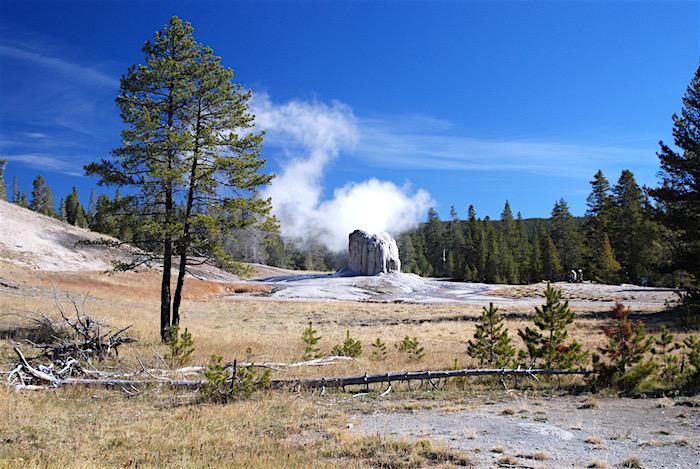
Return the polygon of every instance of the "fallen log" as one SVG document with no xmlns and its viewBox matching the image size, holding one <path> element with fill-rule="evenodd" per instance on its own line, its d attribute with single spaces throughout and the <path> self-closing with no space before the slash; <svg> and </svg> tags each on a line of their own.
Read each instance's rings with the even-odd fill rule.
<svg viewBox="0 0 700 469">
<path fill-rule="evenodd" d="M 568 375 L 588 375 L 594 372 L 587 370 L 525 369 L 516 368 L 518 369 L 471 369 L 449 370 L 404 372 L 376 374 L 371 375 L 367 374 L 349 377 L 321 378 L 313 378 L 289 380 L 273 380 L 270 386 L 275 387 L 295 386 L 307 388 L 336 387 L 342 387 L 354 385 L 366 385 L 376 383 L 390 383 L 399 381 L 434 380 L 473 376 L 503 376 Z"/>
<path fill-rule="evenodd" d="M 270 381 L 270 387 L 275 389 L 286 388 L 334 388 L 356 385 L 367 385 L 377 383 L 388 383 L 406 381 L 429 381 L 435 388 L 434 380 L 473 376 L 502 376 L 571 375 L 588 375 L 594 372 L 587 370 L 522 369 L 470 369 L 452 370 L 391 372 L 371 375 L 367 374 L 347 377 L 286 379 Z M 160 385 L 165 385 L 176 388 L 198 389 L 208 383 L 206 379 L 198 380 L 174 379 L 166 377 L 157 377 L 152 375 L 153 379 L 87 378 L 59 378 L 40 371 L 30 365 L 21 352 L 15 348 L 23 369 L 36 380 L 52 387 L 59 387 L 69 385 L 93 386 L 121 388 L 125 386 Z M 16 389 L 39 389 L 42 387 L 30 388 L 23 384 Z"/>
</svg>

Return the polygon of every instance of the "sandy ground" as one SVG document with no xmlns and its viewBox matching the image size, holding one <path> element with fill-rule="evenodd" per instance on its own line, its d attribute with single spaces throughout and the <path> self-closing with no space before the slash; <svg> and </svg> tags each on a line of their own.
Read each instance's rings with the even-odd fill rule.
<svg viewBox="0 0 700 469">
<path fill-rule="evenodd" d="M 412 410 L 407 412 L 373 411 L 352 418 L 352 430 L 357 433 L 415 440 L 426 437 L 470 454 L 479 467 L 495 467 L 508 456 L 513 467 L 561 468 L 566 467 L 616 467 L 624 461 L 636 457 L 644 468 L 685 468 L 700 467 L 700 409 L 696 400 L 684 398 L 674 400 L 660 399 L 595 398 L 596 408 L 583 408 L 581 397 L 560 397 L 549 398 L 516 397 L 494 401 L 473 399 L 460 407 Z M 590 466 L 596 460 L 600 465 Z"/>
</svg>

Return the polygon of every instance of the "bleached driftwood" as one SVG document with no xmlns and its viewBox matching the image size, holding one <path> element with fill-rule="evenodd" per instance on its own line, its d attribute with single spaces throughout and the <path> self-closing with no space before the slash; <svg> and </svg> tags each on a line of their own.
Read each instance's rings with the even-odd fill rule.
<svg viewBox="0 0 700 469">
<path fill-rule="evenodd" d="M 388 373 L 344 377 L 272 380 L 270 384 L 272 388 L 323 388 L 342 387 L 354 385 L 367 385 L 375 383 L 388 383 L 404 381 L 427 381 L 436 388 L 433 380 L 472 376 L 494 376 L 577 375 L 589 375 L 592 371 L 582 370 L 524 369 L 474 369 L 423 371 Z M 15 347 L 15 351 L 19 357 L 23 370 L 39 382 L 48 386 L 57 387 L 71 385 L 110 387 L 138 386 L 158 384 L 178 388 L 198 389 L 208 382 L 204 379 L 197 380 L 173 379 L 164 376 L 160 377 L 151 374 L 151 379 L 130 379 L 109 377 L 93 378 L 60 378 L 31 366 L 21 352 Z M 14 386 L 18 389 L 31 389 L 23 382 Z"/>
</svg>

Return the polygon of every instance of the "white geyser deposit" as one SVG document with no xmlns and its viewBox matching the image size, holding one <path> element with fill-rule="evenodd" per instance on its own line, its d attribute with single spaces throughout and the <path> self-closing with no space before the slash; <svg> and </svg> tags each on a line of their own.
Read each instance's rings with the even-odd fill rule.
<svg viewBox="0 0 700 469">
<path fill-rule="evenodd" d="M 361 230 L 355 230 L 349 235 L 348 252 L 348 270 L 357 275 L 372 276 L 382 273 L 397 272 L 401 272 L 401 263 L 397 244 L 393 237 L 387 232 L 383 232 L 376 234 L 370 234 Z"/>
</svg>

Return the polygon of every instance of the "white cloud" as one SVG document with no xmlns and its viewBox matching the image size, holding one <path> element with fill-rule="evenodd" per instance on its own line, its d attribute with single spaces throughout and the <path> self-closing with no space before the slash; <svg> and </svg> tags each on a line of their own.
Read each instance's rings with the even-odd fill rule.
<svg viewBox="0 0 700 469">
<path fill-rule="evenodd" d="M 428 118 L 403 117 L 359 120 L 360 136 L 355 152 L 356 156 L 377 167 L 458 171 L 516 171 L 528 173 L 589 177 L 592 172 L 611 161 L 639 164 L 638 157 L 642 150 L 610 145 L 569 143 L 500 138 L 487 139 L 443 133 L 451 128 L 446 123 L 441 126 L 432 125 Z"/>
<path fill-rule="evenodd" d="M 33 153 L 26 153 L 24 154 L 4 154 L 0 155 L 0 159 L 4 159 L 11 161 L 18 162 L 27 166 L 38 169 L 44 169 L 54 172 L 61 173 L 73 176 L 82 176 L 82 171 L 78 168 L 57 157 L 45 154 Z"/>
<path fill-rule="evenodd" d="M 60 58 L 44 55 L 40 53 L 6 45 L 0 45 L 0 56 L 2 56 L 34 63 L 39 65 L 59 72 L 76 81 L 88 82 L 93 84 L 115 88 L 119 86 L 119 80 L 92 68 L 72 63 Z"/>
<path fill-rule="evenodd" d="M 372 179 L 356 184 L 351 183 L 336 189 L 331 200 L 321 200 L 323 176 L 329 164 L 343 152 L 352 152 L 361 136 L 357 120 L 348 106 L 337 101 L 330 104 L 318 102 L 293 101 L 280 105 L 274 104 L 266 94 L 257 94 L 252 107 L 256 117 L 256 125 L 267 132 L 267 140 L 283 150 L 288 159 L 282 165 L 282 171 L 263 194 L 267 197 L 272 197 L 273 211 L 280 219 L 283 236 L 304 241 L 318 238 L 334 251 L 346 248 L 348 233 L 358 228 L 372 232 L 389 231 L 396 234 L 416 224 L 427 208 L 431 199 L 426 191 L 412 192 L 410 186 L 399 187 L 390 182 Z"/>
</svg>

